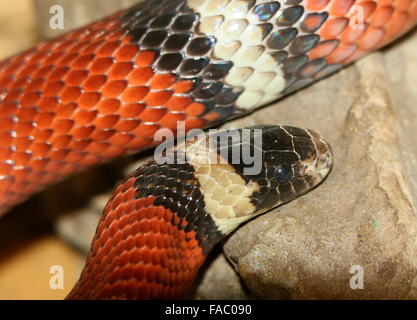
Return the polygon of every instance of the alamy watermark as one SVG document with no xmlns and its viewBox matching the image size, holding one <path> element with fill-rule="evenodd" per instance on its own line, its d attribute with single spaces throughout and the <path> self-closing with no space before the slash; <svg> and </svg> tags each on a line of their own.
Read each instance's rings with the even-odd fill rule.
<svg viewBox="0 0 417 320">
<path fill-rule="evenodd" d="M 154 142 L 162 142 L 156 147 L 154 155 L 155 161 L 159 164 L 184 164 L 192 158 L 193 163 L 204 164 L 244 164 L 243 173 L 246 175 L 257 175 L 261 172 L 262 166 L 262 129 L 221 130 L 211 129 L 206 133 L 201 129 L 192 129 L 186 133 L 185 127 L 185 123 L 181 121 L 177 123 L 177 134 L 170 130 L 165 128 L 157 131 L 154 136 Z M 174 151 L 175 137 L 178 141 L 186 143 L 179 143 L 176 148 L 177 152 Z"/>
<path fill-rule="evenodd" d="M 60 265 L 52 265 L 49 270 L 49 273 L 52 274 L 52 275 L 49 281 L 49 285 L 52 290 L 60 290 L 64 289 L 64 268 Z"/>
<path fill-rule="evenodd" d="M 349 285 L 352 290 L 364 289 L 364 270 L 362 266 L 358 265 L 352 265 L 349 271 L 351 275 L 352 273 L 353 275 L 350 279 Z"/>
<path fill-rule="evenodd" d="M 62 6 L 60 5 L 54 5 L 50 7 L 49 13 L 52 15 L 49 21 L 49 25 L 52 30 L 63 30 L 64 28 L 64 10 Z"/>
</svg>

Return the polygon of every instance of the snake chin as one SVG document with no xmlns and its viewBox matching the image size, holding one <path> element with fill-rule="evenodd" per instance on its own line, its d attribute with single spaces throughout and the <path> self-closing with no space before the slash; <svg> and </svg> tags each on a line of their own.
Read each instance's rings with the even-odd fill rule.
<svg viewBox="0 0 417 320">
<path fill-rule="evenodd" d="M 313 187 L 319 184 L 327 177 L 330 172 L 332 168 L 333 162 L 333 155 L 332 150 L 329 144 L 320 137 L 319 134 L 312 130 L 308 130 L 312 137 L 313 143 L 314 143 L 317 154 L 313 161 L 305 163 L 303 175 L 310 176 L 312 182 L 312 187 Z"/>
<path fill-rule="evenodd" d="M 330 150 L 324 154 L 320 156 L 316 162 L 316 166 L 317 174 L 321 180 L 325 179 L 331 170 L 333 164 L 331 151 Z"/>
</svg>

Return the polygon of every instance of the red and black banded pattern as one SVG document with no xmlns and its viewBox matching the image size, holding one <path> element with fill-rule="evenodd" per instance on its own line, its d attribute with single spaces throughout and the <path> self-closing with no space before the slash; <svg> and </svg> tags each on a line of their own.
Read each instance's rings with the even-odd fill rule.
<svg viewBox="0 0 417 320">
<path fill-rule="evenodd" d="M 186 231 L 188 224 L 186 220 L 180 218 L 170 210 L 154 203 L 155 197 L 135 198 L 134 178 L 130 178 L 117 189 L 118 196 L 109 201 L 98 229 L 87 262 L 80 279 L 66 299 L 170 299 L 183 296 L 189 288 L 199 268 L 205 260 L 205 255 L 197 240 L 195 231 Z"/>
<path fill-rule="evenodd" d="M 243 1 L 219 0 L 148 0 L 117 14 L 41 44 L 0 63 L 0 211 L 5 212 L 11 207 L 51 184 L 86 168 L 154 145 L 153 135 L 158 129 L 167 128 L 175 133 L 178 121 L 183 121 L 186 129 L 205 128 L 250 111 L 316 80 L 397 37 L 414 24 L 417 16 L 417 1 L 405 0 L 356 1 L 352 0 L 296 0 L 261 2 L 253 0 Z M 360 28 L 355 28 L 351 23 L 355 17 L 352 12 L 361 7 L 363 22 Z"/>
<path fill-rule="evenodd" d="M 164 64 L 158 51 L 150 48 L 143 49 L 136 43 L 137 31 L 129 32 L 128 25 L 132 24 L 123 11 L 108 18 L 44 43 L 0 63 L 0 211 L 5 212 L 12 206 L 48 185 L 92 165 L 154 145 L 153 135 L 160 128 L 176 129 L 177 121 L 184 121 L 186 130 L 198 127 L 205 127 L 215 118 L 207 107 L 188 94 L 198 84 L 192 79 L 185 79 L 172 72 L 160 72 L 153 67 L 155 63 Z"/>
<path fill-rule="evenodd" d="M 214 163 L 200 164 L 194 161 L 201 149 L 194 149 L 198 142 L 191 143 L 184 149 L 168 152 L 167 164 L 153 160 L 146 163 L 131 174 L 116 190 L 106 206 L 94 238 L 87 262 L 79 280 L 66 299 L 163 299 L 180 298 L 185 294 L 210 250 L 240 223 L 294 198 L 314 187 L 324 179 L 331 167 L 331 154 L 327 144 L 316 134 L 311 131 L 289 127 L 269 126 L 246 127 L 250 132 L 249 139 L 238 143 L 229 141 L 219 145 L 217 135 L 208 136 L 216 143 L 207 145 L 204 139 L 202 146 L 220 155 L 223 149 L 230 153 L 239 144 L 247 143 L 254 147 L 254 134 L 261 134 L 263 138 L 261 160 L 262 166 L 260 175 L 248 176 L 243 169 L 243 157 L 239 164 L 225 163 Z M 170 163 L 176 159 L 188 159 L 182 163 Z M 213 210 L 213 202 L 217 202 L 217 210 Z M 285 158 L 276 156 L 285 153 Z M 222 211 L 229 214 L 218 214 Z"/>
<path fill-rule="evenodd" d="M 180 297 L 186 292 L 206 256 L 213 246 L 224 237 L 205 208 L 203 195 L 191 164 L 158 164 L 153 161 L 149 161 L 130 175 L 124 183 L 120 185 L 107 205 L 93 241 L 92 249 L 89 254 L 86 265 L 78 283 L 67 299 L 108 299 L 112 298 L 125 299 L 155 299 Z"/>
</svg>

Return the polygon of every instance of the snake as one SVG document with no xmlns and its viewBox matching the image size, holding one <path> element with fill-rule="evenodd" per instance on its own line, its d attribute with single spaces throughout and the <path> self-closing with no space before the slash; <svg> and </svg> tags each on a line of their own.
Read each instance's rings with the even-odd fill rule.
<svg viewBox="0 0 417 320">
<path fill-rule="evenodd" d="M 303 88 L 393 41 L 412 28 L 417 20 L 417 0 L 147 0 L 105 18 L 41 43 L 0 62 L 0 214 L 4 213 L 48 186 L 88 168 L 116 158 L 156 146 L 155 135 L 166 129 L 175 134 L 209 128 L 244 115 Z M 242 223 L 307 192 L 322 182 L 329 172 L 332 164 L 331 148 L 316 131 L 275 124 L 264 124 L 211 134 L 182 142 L 176 147 L 168 149 L 130 174 L 115 190 L 105 208 L 83 270 L 67 299 L 170 299 L 184 296 L 211 249 Z M 258 156 L 258 173 L 252 174 L 243 152 L 232 162 L 235 151 L 252 148 Z"/>
</svg>

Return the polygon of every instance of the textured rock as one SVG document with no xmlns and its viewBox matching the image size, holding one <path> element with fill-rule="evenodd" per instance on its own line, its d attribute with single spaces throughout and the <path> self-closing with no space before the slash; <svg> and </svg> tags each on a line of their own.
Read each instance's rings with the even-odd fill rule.
<svg viewBox="0 0 417 320">
<path fill-rule="evenodd" d="M 219 246 L 210 255 L 195 281 L 194 286 L 190 293 L 190 298 L 199 300 L 214 299 L 226 300 L 247 299 L 252 299 L 256 298 L 247 288 L 242 282 L 239 276 L 235 271 L 230 263 L 226 259 L 225 255 L 221 251 Z"/>
<path fill-rule="evenodd" d="M 241 284 L 241 280 L 257 297 L 271 299 L 347 299 L 417 298 L 417 217 L 416 212 L 417 178 L 417 111 L 416 107 L 417 91 L 413 88 L 417 82 L 417 60 L 414 55 L 417 45 L 417 35 L 415 31 L 383 51 L 375 53 L 334 75 L 253 114 L 223 125 L 227 128 L 264 123 L 278 123 L 310 128 L 319 131 L 333 146 L 335 165 L 329 177 L 323 184 L 303 197 L 249 222 L 236 231 L 225 243 L 224 252 L 242 279 L 235 275 L 222 256 L 217 256 L 203 271 L 194 294 L 195 298 L 247 298 L 251 296 Z M 358 264 L 364 269 L 364 290 L 352 290 L 349 284 L 352 276 L 350 268 Z M 82 184 L 84 189 L 98 183 L 105 170 L 87 175 L 87 183 Z M 57 189 L 54 196 L 47 199 L 62 197 L 64 191 Z M 66 20 L 66 27 L 71 28 L 70 22 Z M 103 0 L 94 3 L 108 3 Z"/>
<path fill-rule="evenodd" d="M 417 272 L 416 219 L 416 142 L 415 92 L 412 86 L 416 81 L 416 63 L 411 53 L 417 44 L 416 32 L 382 52 L 375 53 L 334 75 L 274 105 L 260 110 L 249 117 L 227 124 L 226 128 L 264 122 L 276 122 L 317 129 L 333 146 L 335 165 L 328 179 L 320 186 L 308 194 L 257 219 L 240 228 L 224 245 L 225 252 L 248 287 L 260 298 L 327 299 L 357 299 L 416 298 L 415 279 Z M 364 271 L 364 290 L 352 290 L 349 284 L 352 276 L 349 272 L 353 265 L 360 265 Z"/>
</svg>

